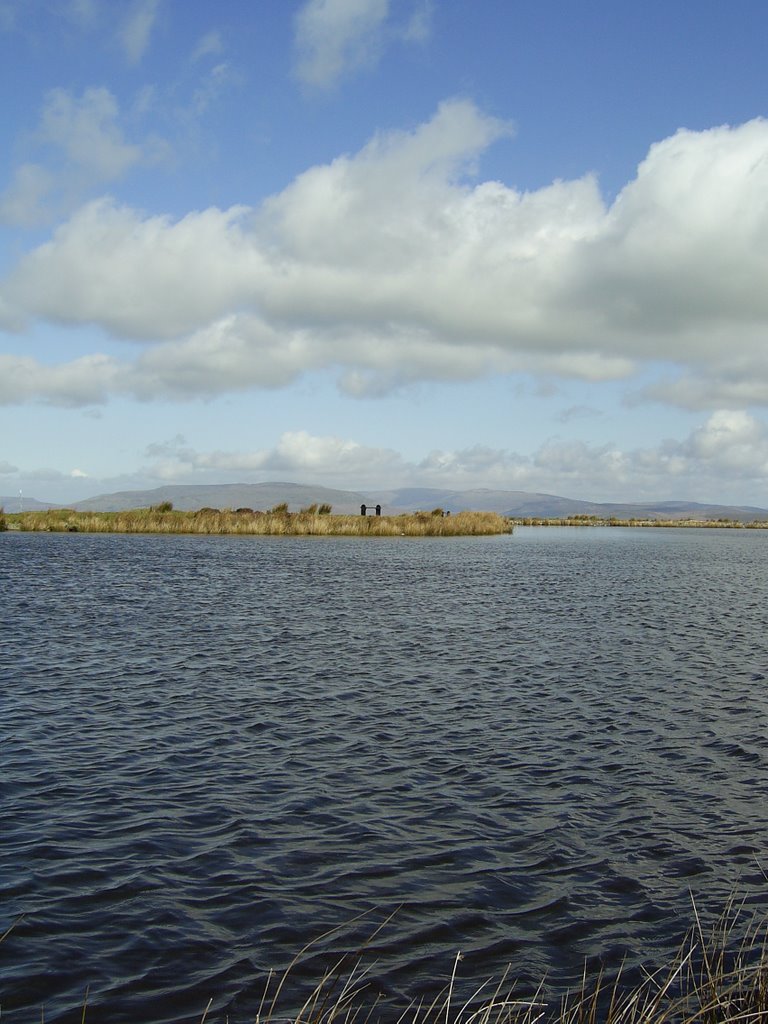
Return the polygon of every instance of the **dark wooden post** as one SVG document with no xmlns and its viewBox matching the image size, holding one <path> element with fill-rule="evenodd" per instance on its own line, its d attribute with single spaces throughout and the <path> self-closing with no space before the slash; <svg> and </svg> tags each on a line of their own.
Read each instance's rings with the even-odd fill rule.
<svg viewBox="0 0 768 1024">
<path fill-rule="evenodd" d="M 376 516 L 380 516 L 381 514 L 381 506 L 382 505 L 378 504 L 375 507 L 375 512 Z"/>
<path fill-rule="evenodd" d="M 361 504 L 360 512 L 361 516 L 365 516 L 366 514 L 366 506 L 365 504 Z"/>
</svg>

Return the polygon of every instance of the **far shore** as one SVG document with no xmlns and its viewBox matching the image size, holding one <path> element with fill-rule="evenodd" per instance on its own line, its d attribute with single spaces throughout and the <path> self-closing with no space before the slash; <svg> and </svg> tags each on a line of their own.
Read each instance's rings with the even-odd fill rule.
<svg viewBox="0 0 768 1024">
<path fill-rule="evenodd" d="M 556 526 L 577 527 L 637 527 L 660 528 L 706 528 L 729 529 L 768 529 L 768 520 L 745 521 L 723 518 L 715 520 L 681 519 L 632 518 L 622 519 L 615 517 L 606 518 L 597 516 L 579 514 L 565 517 L 511 517 L 514 526 L 535 526 L 552 527 Z"/>
</svg>

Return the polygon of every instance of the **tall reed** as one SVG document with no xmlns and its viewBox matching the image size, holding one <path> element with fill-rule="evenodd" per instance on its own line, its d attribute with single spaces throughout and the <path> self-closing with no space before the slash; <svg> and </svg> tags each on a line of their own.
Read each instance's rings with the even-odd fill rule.
<svg viewBox="0 0 768 1024">
<path fill-rule="evenodd" d="M 543 981 L 536 992 L 522 998 L 508 972 L 470 987 L 471 995 L 458 998 L 462 953 L 455 954 L 448 983 L 433 1000 L 396 1006 L 378 996 L 371 977 L 372 965 L 366 966 L 366 948 L 337 960 L 307 996 L 294 1006 L 291 999 L 291 973 L 313 942 L 303 949 L 282 975 L 269 975 L 255 1024 L 443 1024 L 768 1024 L 768 928 L 764 921 L 742 927 L 743 907 L 731 903 L 709 936 L 704 933 L 694 904 L 694 925 L 669 963 L 652 972 L 644 971 L 639 982 L 629 982 L 621 968 L 611 980 L 601 969 L 591 976 L 585 969 L 579 985 L 558 999 L 548 1000 Z"/>
<path fill-rule="evenodd" d="M 268 511 L 203 509 L 196 512 L 165 510 L 160 507 L 119 512 L 79 512 L 69 509 L 20 513 L 6 516 L 9 529 L 27 531 L 109 533 L 176 533 L 314 536 L 439 537 L 474 535 L 489 535 L 512 532 L 511 521 L 495 513 L 483 512 L 463 512 L 450 516 L 440 516 L 422 512 L 392 516 L 332 515 L 322 506 L 291 514 L 283 505 Z"/>
</svg>

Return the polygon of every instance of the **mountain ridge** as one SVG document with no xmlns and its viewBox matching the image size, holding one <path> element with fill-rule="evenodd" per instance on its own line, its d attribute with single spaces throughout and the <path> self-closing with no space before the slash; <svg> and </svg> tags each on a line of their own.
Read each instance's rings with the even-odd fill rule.
<svg viewBox="0 0 768 1024">
<path fill-rule="evenodd" d="M 384 512 L 389 514 L 439 507 L 452 512 L 467 510 L 496 512 L 515 518 L 553 518 L 577 515 L 594 515 L 602 518 L 689 519 L 708 520 L 729 519 L 744 522 L 768 520 L 768 510 L 757 506 L 732 505 L 675 500 L 644 502 L 594 502 L 538 492 L 484 488 L 458 489 L 415 487 L 353 491 L 315 485 L 272 481 L 256 484 L 174 484 L 148 489 L 111 492 L 65 505 L 23 498 L 24 511 L 69 507 L 79 511 L 120 511 L 145 507 L 169 501 L 179 510 L 190 511 L 205 507 L 228 508 L 244 507 L 266 509 L 287 501 L 290 510 L 295 511 L 313 504 L 330 504 L 335 512 L 351 514 L 359 512 L 361 505 L 381 505 Z M 0 506 L 10 513 L 19 510 L 20 496 L 0 497 Z"/>
</svg>

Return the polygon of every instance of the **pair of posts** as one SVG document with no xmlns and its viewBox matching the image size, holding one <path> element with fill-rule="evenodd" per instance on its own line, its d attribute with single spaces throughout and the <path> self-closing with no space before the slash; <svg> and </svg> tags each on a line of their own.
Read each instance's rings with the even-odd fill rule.
<svg viewBox="0 0 768 1024">
<path fill-rule="evenodd" d="M 368 506 L 362 503 L 360 512 L 361 516 L 366 516 L 368 510 L 375 510 L 375 515 L 380 517 L 381 513 L 381 507 L 380 503 L 375 506 Z"/>
</svg>

